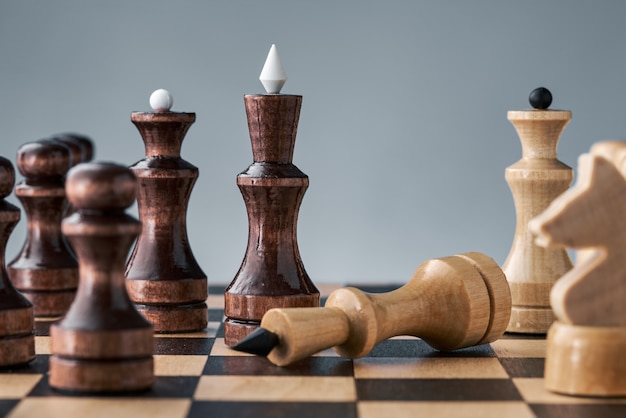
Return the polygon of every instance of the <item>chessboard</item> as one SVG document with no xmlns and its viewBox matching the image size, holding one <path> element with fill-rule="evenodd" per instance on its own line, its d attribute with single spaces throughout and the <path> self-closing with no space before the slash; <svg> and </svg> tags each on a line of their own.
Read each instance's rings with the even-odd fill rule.
<svg viewBox="0 0 626 418">
<path fill-rule="evenodd" d="M 421 416 L 444 417 L 626 417 L 626 399 L 599 399 L 561 396 L 545 391 L 543 383 L 543 375 L 546 341 L 544 336 L 507 334 L 493 343 L 446 353 L 434 350 L 417 337 L 398 337 L 382 342 L 364 358 L 353 360 L 345 359 L 328 350 L 287 367 L 274 366 L 267 359 L 231 350 L 223 343 L 224 286 L 209 286 L 209 325 L 203 332 L 154 335 L 155 383 L 149 391 L 132 394 L 100 396 L 59 393 L 50 388 L 47 377 L 50 348 L 49 329 L 54 320 L 36 320 L 36 359 L 28 366 L 0 371 L 0 416 L 17 417 L 117 417 L 149 418 L 202 417 L 362 417 L 410 417 Z M 392 291 L 400 285 L 362 286 L 351 284 L 365 291 L 374 293 Z M 319 285 L 323 298 L 339 286 Z"/>
</svg>

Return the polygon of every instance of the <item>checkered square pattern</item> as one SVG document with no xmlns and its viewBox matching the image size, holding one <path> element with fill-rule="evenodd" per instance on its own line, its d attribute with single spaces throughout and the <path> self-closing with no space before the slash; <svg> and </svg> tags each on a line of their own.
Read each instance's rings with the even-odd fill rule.
<svg viewBox="0 0 626 418">
<path fill-rule="evenodd" d="M 146 392 L 121 396 L 80 396 L 57 393 L 49 387 L 47 376 L 50 351 L 49 330 L 52 320 L 38 320 L 36 326 L 36 360 L 24 368 L 0 370 L 0 415 L 13 418 L 30 417 L 72 418 L 85 417 L 181 418 L 188 417 L 344 417 L 479 417 L 483 418 L 498 417 L 626 417 L 626 399 L 597 399 L 560 396 L 546 391 L 543 385 L 543 372 L 546 342 L 542 337 L 507 335 L 494 343 L 445 353 L 434 350 L 417 337 L 398 337 L 382 342 L 366 357 L 354 360 L 345 359 L 328 350 L 287 367 L 275 367 L 267 359 L 230 350 L 223 341 L 223 286 L 211 286 L 209 299 L 209 325 L 204 331 L 195 333 L 156 335 L 154 356 L 156 380 L 152 389 Z M 393 290 L 399 286 L 356 286 L 366 291 L 379 292 Z M 319 286 L 324 296 L 339 286 Z"/>
</svg>

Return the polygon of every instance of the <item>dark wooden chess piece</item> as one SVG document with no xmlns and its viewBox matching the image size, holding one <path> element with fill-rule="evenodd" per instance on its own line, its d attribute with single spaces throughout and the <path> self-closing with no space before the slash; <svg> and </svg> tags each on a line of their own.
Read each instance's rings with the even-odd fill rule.
<svg viewBox="0 0 626 418">
<path fill-rule="evenodd" d="M 296 233 L 298 211 L 309 182 L 308 177 L 292 163 L 295 142 L 302 97 L 297 95 L 268 94 L 264 95 L 246 95 L 244 98 L 252 146 L 254 163 L 246 170 L 237 176 L 237 183 L 247 208 L 249 227 L 248 243 L 245 257 L 237 274 L 225 293 L 225 344 L 232 346 L 256 329 L 266 311 L 272 308 L 301 307 L 319 307 L 319 292 L 309 278 L 302 263 L 297 244 Z"/>
<path fill-rule="evenodd" d="M 137 182 L 132 173 L 125 167 L 110 163 L 85 163 L 73 168 L 69 173 L 66 187 L 68 199 L 77 212 L 63 221 L 62 230 L 76 251 L 80 264 L 80 285 L 75 299 L 64 318 L 51 326 L 50 387 L 65 391 L 90 392 L 118 392 L 142 390 L 150 387 L 153 382 L 153 335 L 152 326 L 135 308 L 127 293 L 124 275 L 126 257 L 133 241 L 140 232 L 141 224 L 135 219 L 125 214 L 124 210 L 132 204 L 135 198 Z"/>
<path fill-rule="evenodd" d="M 180 157 L 182 142 L 188 129 L 195 120 L 195 113 L 184 113 L 159 110 L 155 112 L 133 112 L 130 119 L 138 129 L 145 144 L 146 157 L 130 167 L 139 182 L 137 201 L 139 216 L 143 224 L 142 232 L 137 241 L 127 265 L 126 274 L 128 291 L 140 312 L 153 323 L 155 332 L 177 332 L 202 330 L 207 326 L 208 312 L 206 301 L 208 294 L 207 278 L 194 257 L 187 238 L 186 219 L 187 206 L 191 192 L 199 173 L 197 168 Z"/>
<path fill-rule="evenodd" d="M 86 136 L 72 133 L 64 133 L 55 135 L 50 139 L 65 145 L 70 148 L 72 153 L 71 164 L 72 167 L 80 163 L 88 162 L 93 159 L 94 149 L 94 145 L 92 140 Z"/>
<path fill-rule="evenodd" d="M 82 162 L 82 146 L 78 143 L 70 140 L 66 137 L 60 136 L 55 136 L 48 139 L 51 141 L 57 143 L 64 146 L 69 149 L 70 157 L 70 168 L 73 167 Z"/>
<path fill-rule="evenodd" d="M 5 265 L 5 251 L 7 242 L 12 231 L 20 219 L 20 209 L 3 200 L 12 192 L 15 181 L 15 172 L 10 160 L 0 156 L 0 367 L 5 367 L 26 364 L 35 358 L 35 351 L 33 330 L 34 326 L 33 311 L 32 305 L 20 292 L 16 290 L 9 278 Z"/>
<path fill-rule="evenodd" d="M 33 304 L 35 316 L 59 316 L 65 313 L 73 300 L 78 283 L 78 264 L 61 232 L 61 222 L 67 203 L 64 186 L 65 176 L 70 166 L 70 152 L 66 146 L 49 140 L 44 140 L 25 144 L 17 152 L 17 168 L 26 179 L 15 187 L 15 194 L 22 203 L 28 220 L 27 237 L 21 252 L 8 266 L 8 272 L 16 288 L 22 292 Z"/>
<path fill-rule="evenodd" d="M 93 159 L 94 147 L 93 143 L 90 138 L 85 136 L 71 133 L 64 133 L 56 135 L 51 138 L 52 141 L 62 144 L 69 148 L 71 153 L 71 159 L 70 164 L 72 168 L 78 164 L 91 161 Z M 69 205 L 67 204 L 65 212 L 66 217 L 74 213 L 74 209 Z"/>
<path fill-rule="evenodd" d="M 81 162 L 91 162 L 94 156 L 95 148 L 93 141 L 88 137 L 84 135 L 73 133 L 66 133 L 60 135 L 61 139 L 66 142 L 71 142 L 75 143 L 79 145 L 81 149 Z"/>
</svg>

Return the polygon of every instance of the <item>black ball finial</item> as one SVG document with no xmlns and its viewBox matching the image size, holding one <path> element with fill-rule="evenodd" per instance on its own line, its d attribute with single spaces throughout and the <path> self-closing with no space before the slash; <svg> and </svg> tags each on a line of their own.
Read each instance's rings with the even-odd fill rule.
<svg viewBox="0 0 626 418">
<path fill-rule="evenodd" d="M 551 105 L 552 101 L 552 94 L 546 87 L 540 87 L 535 89 L 530 93 L 529 97 L 529 101 L 531 105 L 534 109 L 547 109 Z"/>
</svg>

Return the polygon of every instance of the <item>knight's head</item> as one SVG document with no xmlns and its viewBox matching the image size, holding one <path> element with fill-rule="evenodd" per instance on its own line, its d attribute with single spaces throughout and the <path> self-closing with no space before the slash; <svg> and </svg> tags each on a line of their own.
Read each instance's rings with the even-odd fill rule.
<svg viewBox="0 0 626 418">
<path fill-rule="evenodd" d="M 545 211 L 529 222 L 529 229 L 536 237 L 536 243 L 541 246 L 556 246 L 580 249 L 585 248 L 606 246 L 621 234 L 616 232 L 622 228 L 622 223 L 623 214 L 626 209 L 626 181 L 614 163 L 613 159 L 609 160 L 603 156 L 605 148 L 599 147 L 603 152 L 584 154 L 579 157 L 578 166 L 578 178 L 575 186 L 555 199 Z M 626 149 L 626 142 L 620 149 Z M 616 152 L 609 155 L 617 156 Z"/>
</svg>

